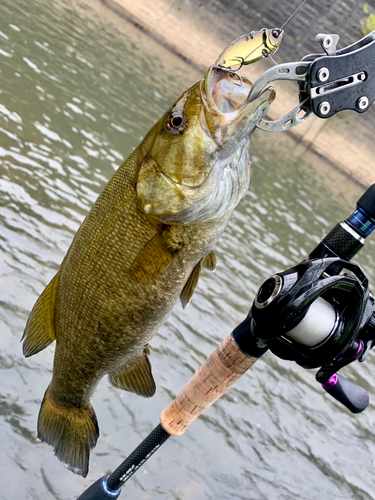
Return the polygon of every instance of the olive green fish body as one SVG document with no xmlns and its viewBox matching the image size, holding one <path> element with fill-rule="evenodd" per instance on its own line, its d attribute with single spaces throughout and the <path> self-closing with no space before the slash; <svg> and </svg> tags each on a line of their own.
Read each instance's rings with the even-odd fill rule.
<svg viewBox="0 0 375 500">
<path fill-rule="evenodd" d="M 53 376 L 42 403 L 38 420 L 38 437 L 53 446 L 56 456 L 76 473 L 87 476 L 90 449 L 96 444 L 99 433 L 95 413 L 91 405 L 91 396 L 98 382 L 107 373 L 113 386 L 147 397 L 154 395 L 155 386 L 148 357 L 148 344 L 179 298 L 184 307 L 188 304 L 197 284 L 202 267 L 214 270 L 216 262 L 212 249 L 227 223 L 232 212 L 246 191 L 249 180 L 247 149 L 251 134 L 275 97 L 274 89 L 267 89 L 253 101 L 247 101 L 251 85 L 245 78 L 240 88 L 225 69 L 210 67 L 205 79 L 186 91 L 154 126 L 109 182 L 79 229 L 58 272 L 38 299 L 29 317 L 24 334 L 23 350 L 26 356 L 31 356 L 56 340 Z"/>
<path fill-rule="evenodd" d="M 139 210 L 135 187 L 137 149 L 118 171 L 109 183 L 79 231 L 59 272 L 58 298 L 56 306 L 56 352 L 51 390 L 56 401 L 65 404 L 75 398 L 77 407 L 87 403 L 97 382 L 107 373 L 115 372 L 141 354 L 159 326 L 166 318 L 179 297 L 186 282 L 197 263 L 210 252 L 229 218 L 230 213 L 216 221 L 204 223 L 199 226 L 185 226 L 178 236 L 182 243 L 182 250 L 173 255 L 167 271 L 150 279 L 146 274 L 142 280 L 132 269 L 132 265 L 150 241 L 160 233 L 160 229 Z M 73 332 L 74 343 L 70 341 Z M 84 383 L 80 374 L 84 374 Z"/>
</svg>

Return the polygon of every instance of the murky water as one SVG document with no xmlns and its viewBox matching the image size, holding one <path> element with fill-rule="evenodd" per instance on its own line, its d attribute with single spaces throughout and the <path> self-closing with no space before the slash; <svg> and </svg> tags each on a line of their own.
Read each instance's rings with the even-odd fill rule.
<svg viewBox="0 0 375 500">
<path fill-rule="evenodd" d="M 103 379 L 93 397 L 102 435 L 92 455 L 90 472 L 86 480 L 72 474 L 53 456 L 52 448 L 36 441 L 36 421 L 42 396 L 51 376 L 53 346 L 27 360 L 23 358 L 19 342 L 29 310 L 58 267 L 78 227 L 107 180 L 177 95 L 201 76 L 98 3 L 1 0 L 0 9 L 0 316 L 1 327 L 0 450 L 0 499 L 74 499 L 94 480 L 115 467 L 158 423 L 160 412 L 168 405 L 203 361 L 246 315 L 259 285 L 266 277 L 301 260 L 336 222 L 350 214 L 362 189 L 285 137 L 256 133 L 252 145 L 252 185 L 217 247 L 219 265 L 216 274 L 204 273 L 190 307 L 184 311 L 178 306 L 152 342 L 152 362 L 158 390 L 151 401 L 114 389 Z M 218 402 L 181 437 L 170 439 L 125 486 L 121 498 L 191 500 L 268 499 L 374 499 L 375 397 L 365 413 L 355 417 L 322 392 L 311 372 L 267 354 Z M 365 364 L 348 367 L 344 373 L 375 394 L 374 355 Z M 375 241 L 370 241 L 358 259 L 374 285 Z"/>
</svg>

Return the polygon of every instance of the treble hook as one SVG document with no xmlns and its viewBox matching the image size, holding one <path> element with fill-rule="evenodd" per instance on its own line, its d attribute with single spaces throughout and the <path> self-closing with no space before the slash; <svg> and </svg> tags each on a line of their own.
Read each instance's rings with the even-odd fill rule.
<svg viewBox="0 0 375 500">
<path fill-rule="evenodd" d="M 217 65 L 213 66 L 215 69 L 219 69 L 223 71 L 228 72 L 231 76 L 232 78 L 236 78 L 241 82 L 239 83 L 234 82 L 235 85 L 241 86 L 243 85 L 243 81 L 242 77 L 238 74 L 235 72 L 239 70 L 238 69 L 234 70 L 230 68 L 226 68 L 219 65 L 220 66 L 215 66 Z"/>
<path fill-rule="evenodd" d="M 246 63 L 245 64 L 245 59 L 241 56 L 236 56 L 232 58 L 235 59 L 236 59 L 240 62 L 238 63 L 240 66 L 238 68 L 234 69 L 230 67 L 228 68 L 226 68 L 222 65 L 226 64 L 226 62 L 225 60 L 221 61 L 223 62 L 216 67 L 218 67 L 225 70 L 229 70 L 233 72 L 238 72 Z"/>
</svg>

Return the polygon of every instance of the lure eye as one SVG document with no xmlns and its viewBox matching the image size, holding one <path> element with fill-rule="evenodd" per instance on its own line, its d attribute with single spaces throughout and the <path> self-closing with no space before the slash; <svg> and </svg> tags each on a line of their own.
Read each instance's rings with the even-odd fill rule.
<svg viewBox="0 0 375 500">
<path fill-rule="evenodd" d="M 170 115 L 167 122 L 167 125 L 170 131 L 174 133 L 181 133 L 184 131 L 186 124 L 186 118 L 184 114 L 182 112 L 178 111 L 173 111 Z"/>
<path fill-rule="evenodd" d="M 272 36 L 276 39 L 278 39 L 281 34 L 281 30 L 277 29 L 273 29 L 272 32 Z"/>
</svg>

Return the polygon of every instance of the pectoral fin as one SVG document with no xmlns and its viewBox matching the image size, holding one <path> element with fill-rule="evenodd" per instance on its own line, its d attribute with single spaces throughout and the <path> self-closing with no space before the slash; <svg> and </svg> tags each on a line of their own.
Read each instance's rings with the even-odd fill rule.
<svg viewBox="0 0 375 500">
<path fill-rule="evenodd" d="M 113 374 L 109 375 L 109 381 L 114 387 L 132 392 L 143 397 L 150 397 L 155 394 L 156 386 L 151 371 L 151 365 L 148 356 L 149 351 L 146 347 L 142 354 L 137 357 L 132 363 L 125 366 Z"/>
<path fill-rule="evenodd" d="M 217 260 L 214 251 L 212 251 L 204 257 L 202 262 L 202 266 L 212 272 L 216 270 L 217 264 Z"/>
<path fill-rule="evenodd" d="M 59 273 L 57 273 L 39 297 L 32 310 L 28 319 L 21 341 L 23 340 L 23 352 L 26 357 L 32 356 L 42 350 L 55 340 L 54 313 L 57 288 L 59 281 Z"/>
<path fill-rule="evenodd" d="M 132 274 L 141 282 L 146 283 L 154 280 L 166 271 L 173 261 L 176 255 L 181 249 L 183 245 L 180 228 L 176 226 L 173 228 L 167 227 L 162 232 L 155 235 L 145 246 L 135 259 L 131 267 Z"/>
<path fill-rule="evenodd" d="M 198 283 L 201 271 L 202 264 L 202 260 L 198 262 L 194 268 L 185 285 L 181 293 L 180 298 L 181 303 L 183 308 L 186 308 L 190 302 L 195 289 Z"/>
</svg>

